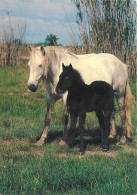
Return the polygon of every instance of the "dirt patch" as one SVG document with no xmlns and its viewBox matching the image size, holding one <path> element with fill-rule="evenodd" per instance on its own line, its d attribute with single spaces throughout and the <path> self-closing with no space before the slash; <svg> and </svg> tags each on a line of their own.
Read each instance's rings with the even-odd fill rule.
<svg viewBox="0 0 137 195">
<path fill-rule="evenodd" d="M 30 92 L 25 92 L 24 94 L 25 96 L 29 96 L 30 94 Z"/>
<path fill-rule="evenodd" d="M 81 156 L 83 157 L 89 155 L 101 155 L 114 158 L 117 157 L 118 153 L 119 155 L 119 151 L 113 150 L 107 151 L 109 152 L 104 152 L 100 150 L 95 149 L 93 150 L 87 151 L 89 150 L 85 151 L 84 155 Z M 136 152 L 137 154 L 137 149 L 132 147 L 133 146 L 125 145 L 124 146 L 120 146 L 122 147 L 124 151 L 129 152 Z M 55 155 L 60 157 L 64 157 L 70 155 L 66 153 L 56 153 Z"/>
<path fill-rule="evenodd" d="M 128 145 L 123 145 L 125 146 L 122 146 L 125 151 L 128 152 L 137 152 L 137 149 L 132 147 Z"/>
<path fill-rule="evenodd" d="M 29 152 L 32 154 L 39 155 L 40 156 L 44 155 L 44 152 L 40 150 L 36 149 L 33 149 Z"/>
<path fill-rule="evenodd" d="M 9 95 L 12 96 L 16 93 L 13 92 L 10 92 Z"/>
<path fill-rule="evenodd" d="M 56 153 L 55 156 L 64 157 L 68 155 L 65 153 Z"/>
<path fill-rule="evenodd" d="M 36 147 L 30 146 L 30 145 L 29 141 L 24 139 L 20 140 L 4 140 L 0 139 L 1 142 L 2 140 L 3 146 L 9 147 L 13 149 L 19 144 L 20 147 L 26 147 L 25 148 L 21 148 L 18 150 L 18 154 L 32 154 L 40 156 L 44 155 L 44 153 L 46 153 L 45 149 L 43 147 L 41 148 L 34 146 Z M 82 157 L 89 155 L 101 155 L 114 158 L 117 157 L 117 156 L 121 150 L 129 153 L 132 152 L 136 152 L 137 154 L 137 148 L 134 147 L 129 145 L 124 145 L 117 148 L 117 144 L 116 146 L 115 144 L 116 148 L 112 146 L 112 147 L 109 152 L 103 152 L 97 148 L 96 147 L 92 150 L 86 150 L 83 156 Z M 57 152 L 53 155 L 60 157 L 65 157 L 70 155 L 70 153 L 64 152 Z M 76 154 L 73 155 L 75 156 L 79 156 L 78 153 Z M 24 146 L 29 146 L 27 147 Z"/>
<path fill-rule="evenodd" d="M 85 155 L 101 155 L 110 157 L 114 157 L 113 158 L 117 156 L 119 152 L 117 151 L 101 152 L 103 151 L 87 151 L 86 150 Z"/>
<path fill-rule="evenodd" d="M 19 150 L 18 153 L 19 154 L 32 154 L 36 155 L 41 156 L 45 153 L 37 149 L 32 149 L 28 151 L 23 150 Z"/>
</svg>

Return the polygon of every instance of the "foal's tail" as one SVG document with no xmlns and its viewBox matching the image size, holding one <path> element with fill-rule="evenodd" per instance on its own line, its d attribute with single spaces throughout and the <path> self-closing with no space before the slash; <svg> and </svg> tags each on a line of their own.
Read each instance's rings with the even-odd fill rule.
<svg viewBox="0 0 137 195">
<path fill-rule="evenodd" d="M 132 128 L 131 115 L 130 110 L 132 106 L 135 101 L 135 99 L 131 92 L 131 89 L 129 85 L 128 80 L 126 84 L 125 95 L 125 105 L 126 119 L 126 124 L 127 134 L 127 138 L 130 140 L 132 140 L 132 137 L 133 133 Z"/>
</svg>

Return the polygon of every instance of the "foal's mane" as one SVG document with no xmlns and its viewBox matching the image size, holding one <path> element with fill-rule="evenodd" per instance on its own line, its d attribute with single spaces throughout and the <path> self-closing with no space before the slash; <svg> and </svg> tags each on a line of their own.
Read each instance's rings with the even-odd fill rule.
<svg viewBox="0 0 137 195">
<path fill-rule="evenodd" d="M 80 74 L 76 69 L 72 68 L 73 73 L 76 80 L 80 85 L 85 85 L 85 84 Z"/>
</svg>

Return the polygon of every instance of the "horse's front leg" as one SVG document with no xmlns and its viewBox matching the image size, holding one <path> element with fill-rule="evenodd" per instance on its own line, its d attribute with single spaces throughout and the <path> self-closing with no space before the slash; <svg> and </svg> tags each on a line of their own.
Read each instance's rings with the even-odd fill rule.
<svg viewBox="0 0 137 195">
<path fill-rule="evenodd" d="M 48 95 L 47 96 L 47 112 L 45 116 L 45 122 L 44 129 L 40 138 L 38 142 L 37 143 L 37 144 L 42 145 L 44 144 L 46 139 L 47 139 L 48 133 L 48 129 L 50 124 L 51 116 L 53 112 L 55 102 L 56 102 L 54 98 L 52 96 Z"/>
<path fill-rule="evenodd" d="M 64 94 L 62 98 L 63 100 L 63 114 L 62 118 L 63 128 L 63 135 L 62 140 L 58 143 L 61 145 L 67 144 L 66 143 L 68 137 L 68 133 L 67 129 L 68 119 L 69 113 L 67 105 L 67 94 L 68 93 Z"/>
</svg>

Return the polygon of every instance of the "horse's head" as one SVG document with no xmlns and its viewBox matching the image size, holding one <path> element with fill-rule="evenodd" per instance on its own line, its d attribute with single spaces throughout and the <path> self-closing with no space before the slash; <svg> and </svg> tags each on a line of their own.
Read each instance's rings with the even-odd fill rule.
<svg viewBox="0 0 137 195">
<path fill-rule="evenodd" d="M 30 69 L 30 73 L 29 78 L 27 85 L 28 85 L 28 89 L 33 92 L 37 91 L 38 85 L 44 75 L 45 65 L 44 66 L 45 58 L 45 50 L 43 44 L 42 46 L 41 44 L 40 49 L 39 48 L 35 48 L 31 46 L 29 47 L 30 53 L 30 59 L 28 63 Z"/>
<path fill-rule="evenodd" d="M 63 72 L 60 74 L 58 83 L 56 87 L 56 90 L 57 94 L 62 94 L 66 92 L 72 85 L 73 79 L 73 71 L 71 63 L 69 66 L 65 66 L 63 63 L 62 66 Z"/>
</svg>

